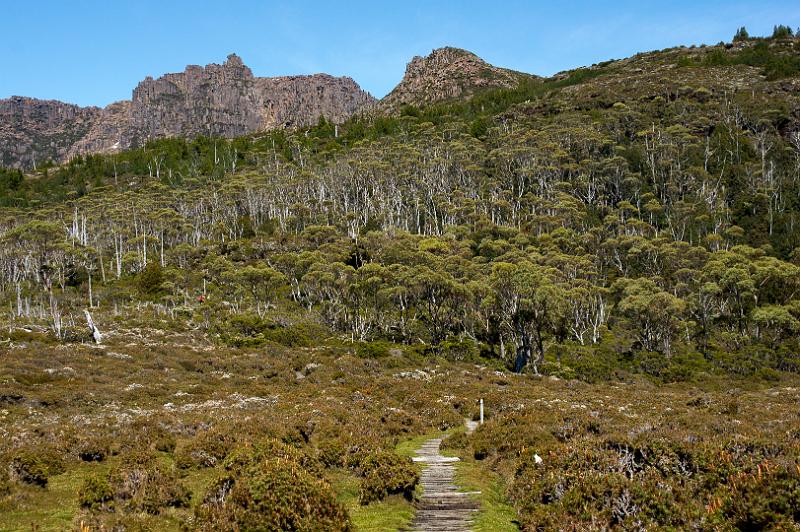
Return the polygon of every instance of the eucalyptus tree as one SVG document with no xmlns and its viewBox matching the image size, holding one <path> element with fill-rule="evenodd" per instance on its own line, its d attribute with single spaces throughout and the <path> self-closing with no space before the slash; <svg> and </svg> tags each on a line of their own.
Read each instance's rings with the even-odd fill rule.
<svg viewBox="0 0 800 532">
<path fill-rule="evenodd" d="M 515 347 L 514 370 L 519 372 L 532 362 L 534 372 L 538 374 L 539 368 L 544 361 L 545 351 L 545 342 L 556 333 L 560 322 L 564 319 L 568 312 L 563 288 L 554 282 L 554 272 L 530 262 L 516 264 L 500 262 L 493 265 L 489 283 L 491 290 L 484 303 L 497 318 L 501 336 Z"/>
<path fill-rule="evenodd" d="M 287 279 L 285 275 L 264 264 L 251 264 L 239 268 L 229 273 L 229 281 L 232 285 L 245 287 L 255 303 L 257 313 L 261 318 L 265 311 L 271 307 L 278 298 L 280 288 L 286 285 Z"/>
<path fill-rule="evenodd" d="M 616 307 L 619 313 L 631 323 L 637 339 L 645 350 L 663 352 L 668 358 L 672 353 L 673 340 L 679 332 L 682 318 L 686 308 L 685 301 L 662 289 L 651 279 L 644 278 L 621 280 L 621 291 L 620 300 Z"/>
</svg>

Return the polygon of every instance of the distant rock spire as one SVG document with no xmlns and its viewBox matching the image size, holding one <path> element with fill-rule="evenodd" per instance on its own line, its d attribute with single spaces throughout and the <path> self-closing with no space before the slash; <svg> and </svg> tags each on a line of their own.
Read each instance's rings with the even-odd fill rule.
<svg viewBox="0 0 800 532">
<path fill-rule="evenodd" d="M 227 56 L 225 63 L 226 66 L 238 66 L 240 67 L 245 65 L 242 60 L 236 53 L 232 53 Z"/>
</svg>

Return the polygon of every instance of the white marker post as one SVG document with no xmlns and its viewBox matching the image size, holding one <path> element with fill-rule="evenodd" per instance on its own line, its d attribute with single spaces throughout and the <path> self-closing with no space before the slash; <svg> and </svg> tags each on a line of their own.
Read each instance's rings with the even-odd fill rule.
<svg viewBox="0 0 800 532">
<path fill-rule="evenodd" d="M 484 402 L 482 398 L 480 400 L 480 424 L 482 425 L 484 422 Z"/>
</svg>

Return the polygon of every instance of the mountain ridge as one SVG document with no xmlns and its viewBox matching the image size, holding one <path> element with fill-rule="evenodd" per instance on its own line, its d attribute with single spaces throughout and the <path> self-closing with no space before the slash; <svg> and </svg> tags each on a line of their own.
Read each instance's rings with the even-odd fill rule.
<svg viewBox="0 0 800 532">
<path fill-rule="evenodd" d="M 147 140 L 165 137 L 194 137 L 200 135 L 234 137 L 266 129 L 312 125 L 322 117 L 340 123 L 362 108 L 377 101 L 351 78 L 319 74 L 270 77 L 256 77 L 237 55 L 231 53 L 223 64 L 189 65 L 182 72 L 165 74 L 157 78 L 148 76 L 133 89 L 131 99 L 115 102 L 103 108 L 94 106 L 84 107 L 59 101 L 15 96 L 0 101 L 0 164 L 11 167 L 32 167 L 47 160 L 63 162 L 75 156 L 93 153 L 110 153 L 143 145 Z"/>
<path fill-rule="evenodd" d="M 325 73 L 268 77 L 256 77 L 237 54 L 230 54 L 223 64 L 189 65 L 181 72 L 167 73 L 157 78 L 147 76 L 133 89 L 131 99 L 115 102 L 103 108 L 94 106 L 83 107 L 59 101 L 14 96 L 0 101 L 0 164 L 10 167 L 29 168 L 48 160 L 64 162 L 76 156 L 97 153 L 111 153 L 140 146 L 148 140 L 166 137 L 190 138 L 202 135 L 231 138 L 268 129 L 299 127 L 313 125 L 322 117 L 335 123 L 341 123 L 357 113 L 370 112 L 393 114 L 406 104 L 422 106 L 470 96 L 483 89 L 513 88 L 523 79 L 539 79 L 535 76 L 494 66 L 467 50 L 448 46 L 435 49 L 426 56 L 415 56 L 407 65 L 404 76 L 395 88 L 381 100 L 376 99 L 347 76 L 335 77 Z"/>
</svg>

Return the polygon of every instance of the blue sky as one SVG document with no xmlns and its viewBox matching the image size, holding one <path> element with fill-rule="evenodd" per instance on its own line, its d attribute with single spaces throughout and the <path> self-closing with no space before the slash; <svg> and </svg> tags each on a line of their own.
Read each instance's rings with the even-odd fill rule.
<svg viewBox="0 0 800 532">
<path fill-rule="evenodd" d="M 58 99 L 83 105 L 103 105 L 129 97 L 139 79 L 182 70 L 188 64 L 221 63 L 230 52 L 238 53 L 257 76 L 320 73 L 350 76 L 376 96 L 383 96 L 401 79 L 407 60 L 447 44 L 471 50 L 495 65 L 543 75 L 644 51 L 684 44 L 714 43 L 730 39 L 736 28 L 744 24 L 753 35 L 769 34 L 776 23 L 800 27 L 800 1 L 684 0 L 602 2 L 585 0 L 519 1 L 303 1 L 281 2 L 246 0 L 188 1 L 0 0 L 0 98 L 16 95 Z"/>
</svg>

